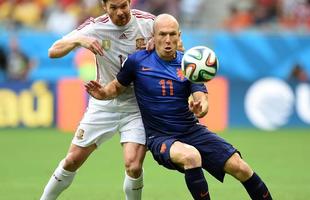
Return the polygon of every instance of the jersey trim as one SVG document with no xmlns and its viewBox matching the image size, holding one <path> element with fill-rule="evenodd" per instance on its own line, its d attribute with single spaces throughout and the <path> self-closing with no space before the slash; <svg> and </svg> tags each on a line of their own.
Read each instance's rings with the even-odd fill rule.
<svg viewBox="0 0 310 200">
<path fill-rule="evenodd" d="M 106 16 L 102 16 L 97 19 L 97 22 L 102 23 L 107 23 L 109 20 L 109 16 L 105 15 Z"/>
<path fill-rule="evenodd" d="M 81 25 L 78 26 L 76 30 L 80 30 L 89 25 L 93 23 L 95 23 L 95 19 L 92 17 L 88 18 L 86 21 L 85 19 L 85 23 L 84 21 Z"/>
<path fill-rule="evenodd" d="M 132 14 L 137 18 L 150 19 L 154 20 L 155 19 L 155 15 L 153 15 L 150 13 L 144 12 L 139 10 L 133 9 L 132 10 Z"/>
</svg>

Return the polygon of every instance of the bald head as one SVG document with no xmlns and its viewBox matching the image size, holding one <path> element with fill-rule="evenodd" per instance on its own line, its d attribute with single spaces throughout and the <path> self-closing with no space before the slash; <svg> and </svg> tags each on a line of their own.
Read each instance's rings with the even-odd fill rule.
<svg viewBox="0 0 310 200">
<path fill-rule="evenodd" d="M 175 26 L 179 31 L 179 24 L 175 17 L 169 14 L 161 14 L 157 16 L 154 21 L 154 27 L 153 25 L 154 30 L 154 34 L 155 32 L 158 28 L 156 27 L 160 26 L 164 25 L 163 24 L 171 26 Z"/>
</svg>

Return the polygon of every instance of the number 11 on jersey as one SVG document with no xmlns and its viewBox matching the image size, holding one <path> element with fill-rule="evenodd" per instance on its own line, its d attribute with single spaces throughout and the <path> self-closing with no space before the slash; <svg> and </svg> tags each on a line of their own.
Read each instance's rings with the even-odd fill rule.
<svg viewBox="0 0 310 200">
<path fill-rule="evenodd" d="M 167 80 L 161 79 L 159 82 L 159 83 L 161 86 L 162 92 L 162 96 L 166 96 L 167 95 L 167 91 L 165 90 L 169 90 L 170 97 L 171 96 L 175 95 L 174 94 L 173 84 L 172 80 Z M 165 87 L 168 86 L 167 88 Z"/>
</svg>

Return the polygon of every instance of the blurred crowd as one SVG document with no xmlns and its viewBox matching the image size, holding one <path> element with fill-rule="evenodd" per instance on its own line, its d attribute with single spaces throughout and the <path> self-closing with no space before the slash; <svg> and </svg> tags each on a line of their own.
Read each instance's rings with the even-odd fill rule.
<svg viewBox="0 0 310 200">
<path fill-rule="evenodd" d="M 0 82 L 6 80 L 17 81 L 24 81 L 28 80 L 28 76 L 31 69 L 36 65 L 36 61 L 28 56 L 26 53 L 21 50 L 18 38 L 13 34 L 9 37 L 9 42 L 8 49 L 1 46 L 0 47 Z"/>
<path fill-rule="evenodd" d="M 213 0 L 132 0 L 132 7 L 151 12 L 155 15 L 166 12 L 172 14 L 179 19 L 183 27 L 198 28 L 223 28 L 235 31 L 250 28 L 273 27 L 290 29 L 295 28 L 302 29 L 306 31 L 310 29 L 310 0 L 218 0 L 216 4 Z M 100 0 L 0 0 L 0 27 L 5 28 L 27 28 L 45 30 L 61 34 L 66 33 L 73 29 L 90 16 L 95 17 L 101 15 L 103 11 Z"/>
<path fill-rule="evenodd" d="M 309 31 L 310 29 L 310 0 L 235 0 L 229 7 L 229 15 L 224 22 L 225 27 L 231 30 L 241 30 L 247 28 L 253 27 L 264 28 L 272 28 L 293 30 L 296 29 L 300 30 Z"/>
<path fill-rule="evenodd" d="M 0 20 L 1 26 L 11 29 L 19 29 L 26 28 L 44 30 L 50 31 L 61 34 L 66 33 L 77 27 L 79 23 L 84 20 L 90 16 L 98 16 L 102 12 L 97 0 L 0 0 Z"/>
</svg>

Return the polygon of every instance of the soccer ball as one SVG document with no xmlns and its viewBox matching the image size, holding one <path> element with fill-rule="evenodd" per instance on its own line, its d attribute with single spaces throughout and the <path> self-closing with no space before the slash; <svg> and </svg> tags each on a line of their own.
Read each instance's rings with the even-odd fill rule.
<svg viewBox="0 0 310 200">
<path fill-rule="evenodd" d="M 207 47 L 203 46 L 196 46 L 186 51 L 182 59 L 181 65 L 182 71 L 185 77 L 192 82 L 197 83 L 201 83 L 209 81 L 215 76 L 219 68 L 219 64 L 218 60 L 214 51 Z"/>
</svg>

